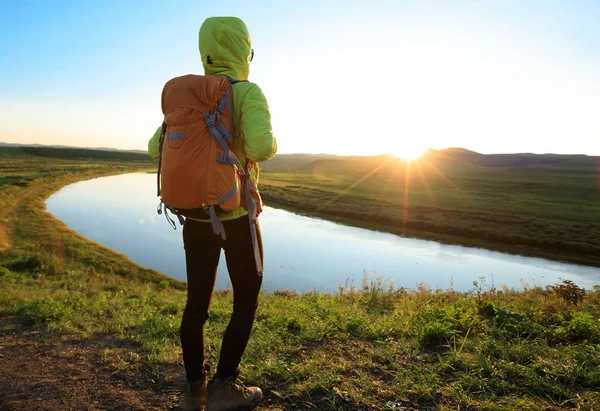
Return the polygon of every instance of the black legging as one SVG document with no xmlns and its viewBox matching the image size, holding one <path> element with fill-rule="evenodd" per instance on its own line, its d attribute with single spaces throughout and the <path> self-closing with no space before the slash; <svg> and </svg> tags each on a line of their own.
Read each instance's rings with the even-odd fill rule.
<svg viewBox="0 0 600 411">
<path fill-rule="evenodd" d="M 249 225 L 249 220 L 247 216 L 223 222 L 227 237 L 226 241 L 214 234 L 211 223 L 186 219 L 183 230 L 183 238 L 185 251 L 188 289 L 186 306 L 183 315 L 180 332 L 184 364 L 188 383 L 202 378 L 204 367 L 204 352 L 203 327 L 209 316 L 209 307 L 214 286 L 221 249 L 225 250 L 226 262 L 233 289 L 234 298 L 233 313 L 224 335 L 216 375 L 221 378 L 226 378 L 237 374 L 240 361 L 249 339 L 255 316 L 262 279 L 257 274 Z M 257 226 L 257 236 L 262 256 L 262 239 Z"/>
</svg>

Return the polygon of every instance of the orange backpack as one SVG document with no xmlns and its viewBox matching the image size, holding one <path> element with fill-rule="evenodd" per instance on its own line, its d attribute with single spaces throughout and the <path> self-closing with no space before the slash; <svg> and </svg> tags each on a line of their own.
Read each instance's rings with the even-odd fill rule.
<svg viewBox="0 0 600 411">
<path fill-rule="evenodd" d="M 243 206 L 248 209 L 259 275 L 262 273 L 255 229 L 261 206 L 256 186 L 249 178 L 249 169 L 245 170 L 233 151 L 235 131 L 233 121 L 233 84 L 239 81 L 218 75 L 186 75 L 172 79 L 165 84 L 162 94 L 162 108 L 164 119 L 159 144 L 159 157 L 157 181 L 157 194 L 161 199 L 157 214 L 162 214 L 163 204 L 167 219 L 175 229 L 175 222 L 168 217 L 167 209 L 176 215 L 182 225 L 185 217 L 210 220 L 215 233 L 225 239 L 227 234 L 217 216 L 237 209 Z"/>
</svg>

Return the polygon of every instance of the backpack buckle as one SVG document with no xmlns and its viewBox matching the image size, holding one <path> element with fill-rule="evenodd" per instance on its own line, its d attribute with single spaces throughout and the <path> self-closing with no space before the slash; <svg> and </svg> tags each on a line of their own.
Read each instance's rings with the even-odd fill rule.
<svg viewBox="0 0 600 411">
<path fill-rule="evenodd" d="M 206 122 L 209 127 L 214 127 L 215 125 L 215 123 L 210 113 L 207 112 L 203 113 Z"/>
</svg>

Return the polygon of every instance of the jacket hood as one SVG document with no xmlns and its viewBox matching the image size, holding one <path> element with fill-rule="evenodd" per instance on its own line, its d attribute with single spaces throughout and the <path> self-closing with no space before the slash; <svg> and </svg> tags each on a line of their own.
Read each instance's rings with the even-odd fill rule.
<svg viewBox="0 0 600 411">
<path fill-rule="evenodd" d="M 212 17 L 205 20 L 199 31 L 199 48 L 203 66 L 206 75 L 217 74 L 228 75 L 238 80 L 247 80 L 249 75 L 250 67 L 250 60 L 252 51 L 251 40 L 248 29 L 244 22 L 240 19 L 235 17 Z"/>
</svg>

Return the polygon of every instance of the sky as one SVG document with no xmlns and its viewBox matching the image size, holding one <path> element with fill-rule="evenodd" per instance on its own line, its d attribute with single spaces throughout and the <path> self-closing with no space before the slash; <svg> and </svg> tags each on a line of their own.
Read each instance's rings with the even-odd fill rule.
<svg viewBox="0 0 600 411">
<path fill-rule="evenodd" d="M 600 155 L 600 0 L 531 0 L 461 1 L 457 0 L 283 1 L 210 1 L 106 0 L 66 1 L 0 0 L 0 142 L 146 149 L 148 140 L 162 121 L 160 97 L 164 83 L 174 76 L 203 72 L 197 45 L 198 30 L 204 19 L 211 16 L 238 16 L 249 26 L 255 55 L 249 79 L 261 87 L 269 102 L 279 153 L 383 154 L 412 155 L 428 148 L 462 147 L 483 153 L 531 152 Z"/>
</svg>

